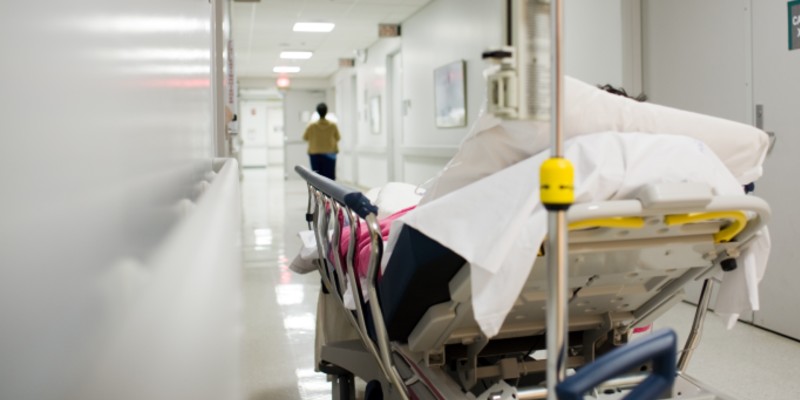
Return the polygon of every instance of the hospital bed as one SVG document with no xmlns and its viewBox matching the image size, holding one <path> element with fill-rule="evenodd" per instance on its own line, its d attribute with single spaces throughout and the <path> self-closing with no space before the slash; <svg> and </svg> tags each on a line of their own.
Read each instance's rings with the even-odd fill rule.
<svg viewBox="0 0 800 400">
<path fill-rule="evenodd" d="M 388 260 L 382 260 L 384 248 L 377 217 L 378 209 L 363 194 L 299 166 L 294 169 L 307 183 L 309 195 L 306 219 L 316 236 L 319 255 L 319 270 L 328 299 L 337 304 L 357 335 L 357 339 L 323 343 L 319 369 L 335 377 L 333 398 L 354 399 L 353 375 L 368 382 L 366 399 L 542 399 L 547 397 L 545 382 L 546 362 L 541 354 L 545 347 L 547 282 L 544 265 L 547 246 L 543 244 L 524 285 L 498 335 L 487 339 L 473 318 L 470 269 L 463 258 L 409 226 L 403 226 Z M 710 295 L 711 276 L 738 268 L 736 259 L 769 220 L 770 210 L 765 201 L 750 195 L 714 196 L 708 186 L 701 183 L 659 183 L 645 186 L 631 199 L 575 204 L 569 211 L 569 349 L 564 364 L 577 372 L 557 386 L 559 399 L 730 399 L 683 373 L 696 344 Z M 658 332 L 630 342 L 632 328 L 650 323 L 682 299 L 686 285 L 696 281 L 706 282 L 694 325 L 676 369 L 677 339 L 673 331 Z M 354 269 L 356 229 L 349 229 L 350 241 L 343 261 L 338 255 L 343 224 L 355 227 L 365 224 L 370 232 L 370 259 L 364 288 Z M 346 310 L 343 299 L 348 285 L 355 298 L 355 311 Z"/>
</svg>

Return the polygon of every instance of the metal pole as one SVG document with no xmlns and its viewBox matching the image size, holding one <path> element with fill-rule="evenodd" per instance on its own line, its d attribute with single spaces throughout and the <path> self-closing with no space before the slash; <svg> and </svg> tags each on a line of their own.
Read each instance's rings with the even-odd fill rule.
<svg viewBox="0 0 800 400">
<path fill-rule="evenodd" d="M 566 371 L 568 323 L 567 306 L 567 260 L 566 211 L 549 212 L 549 225 L 557 227 L 549 231 L 549 237 L 548 274 L 548 301 L 549 305 L 547 311 L 547 387 L 550 394 L 549 399 L 555 399 L 555 386 L 564 380 Z"/>
<path fill-rule="evenodd" d="M 553 151 L 552 157 L 563 157 L 564 153 L 563 148 L 563 121 L 564 99 L 563 48 L 563 0 L 551 0 L 551 43 L 552 47 L 551 56 L 551 97 L 552 101 L 551 112 L 551 144 Z"/>
<path fill-rule="evenodd" d="M 699 302 L 691 330 L 689 336 L 679 359 L 677 367 L 680 372 L 685 372 L 689 362 L 698 344 L 701 337 L 705 319 L 707 312 L 713 289 L 714 283 L 712 279 L 706 279 L 703 285 Z"/>
<path fill-rule="evenodd" d="M 568 317 L 567 302 L 568 280 L 566 207 L 548 207 L 549 213 L 548 219 L 549 227 L 548 279 L 547 336 L 547 399 L 557 400 L 555 387 L 565 379 L 568 341 Z M 563 40 L 562 31 L 563 15 L 562 0 L 551 0 L 551 42 L 552 48 L 551 61 L 551 145 L 553 158 L 564 158 L 562 129 L 563 125 L 563 59 L 562 46 Z"/>
</svg>

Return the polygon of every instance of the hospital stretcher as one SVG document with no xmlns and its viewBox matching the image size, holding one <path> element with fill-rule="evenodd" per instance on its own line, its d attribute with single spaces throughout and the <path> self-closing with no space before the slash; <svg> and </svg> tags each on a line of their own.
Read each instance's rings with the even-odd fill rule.
<svg viewBox="0 0 800 400">
<path fill-rule="evenodd" d="M 364 195 L 299 166 L 294 169 L 306 180 L 309 193 L 307 221 L 316 234 L 321 278 L 330 299 L 345 311 L 343 296 L 348 286 L 354 288 L 356 310 L 342 312 L 357 333 L 358 339 L 323 343 L 320 370 L 335 376 L 333 397 L 354 400 L 353 375 L 369 382 L 366 399 L 544 399 L 546 363 L 536 352 L 545 348 L 547 282 L 544 267 L 547 245 L 543 244 L 526 283 L 498 336 L 486 338 L 473 318 L 470 285 L 470 271 L 463 258 L 410 227 L 404 225 L 384 271 L 380 272 L 383 249 L 376 208 Z M 709 186 L 695 182 L 646 185 L 633 199 L 576 204 L 568 211 L 569 231 L 569 352 L 565 364 L 578 372 L 557 386 L 559 399 L 730 399 L 683 373 L 699 337 L 700 325 L 705 315 L 714 274 L 737 268 L 736 258 L 768 221 L 771 209 L 761 198 L 749 195 L 713 196 Z M 693 328 L 677 364 L 676 335 L 670 331 L 658 332 L 628 343 L 634 327 L 648 324 L 683 299 L 685 285 L 695 281 L 706 281 Z M 351 237 L 345 259 L 330 254 L 340 248 L 342 225 L 366 224 L 370 233 L 370 255 L 366 288 L 362 288 L 353 266 L 356 229 L 349 229 Z"/>
</svg>

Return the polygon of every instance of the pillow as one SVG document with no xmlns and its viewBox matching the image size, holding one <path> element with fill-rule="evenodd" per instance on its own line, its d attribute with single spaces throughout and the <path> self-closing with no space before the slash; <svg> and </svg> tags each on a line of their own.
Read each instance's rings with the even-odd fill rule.
<svg viewBox="0 0 800 400">
<path fill-rule="evenodd" d="M 704 142 L 723 162 L 742 185 L 756 181 L 762 174 L 762 164 L 769 146 L 769 139 L 767 134 L 758 128 L 734 121 L 650 103 L 645 103 L 609 93 L 573 78 L 566 78 L 566 92 L 565 134 L 568 138 L 581 134 L 604 131 L 658 133 L 688 136 Z"/>
<path fill-rule="evenodd" d="M 388 217 L 400 211 L 418 204 L 422 196 L 416 192 L 418 188 L 416 185 L 399 182 L 390 182 L 381 187 L 374 203 L 379 209 L 378 216 L 379 220 Z"/>
<path fill-rule="evenodd" d="M 565 77 L 565 87 L 564 140 L 586 134 L 607 131 L 675 134 L 692 137 L 702 141 L 719 157 L 741 184 L 753 183 L 762 173 L 762 164 L 768 148 L 768 136 L 762 131 L 746 124 L 649 103 L 643 103 L 607 92 L 573 78 Z M 524 121 L 502 120 L 482 112 L 478 119 L 454 156 L 428 188 L 419 204 L 424 204 L 545 150 L 550 144 L 550 123 L 530 120 Z"/>
</svg>

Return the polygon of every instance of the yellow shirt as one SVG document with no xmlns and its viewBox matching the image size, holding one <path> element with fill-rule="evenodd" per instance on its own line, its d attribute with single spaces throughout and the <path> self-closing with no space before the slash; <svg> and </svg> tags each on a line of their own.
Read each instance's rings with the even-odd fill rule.
<svg viewBox="0 0 800 400">
<path fill-rule="evenodd" d="M 308 126 L 302 139 L 309 142 L 308 150 L 308 154 L 319 154 L 338 153 L 338 142 L 341 138 L 336 124 L 324 119 L 320 120 Z"/>
</svg>

